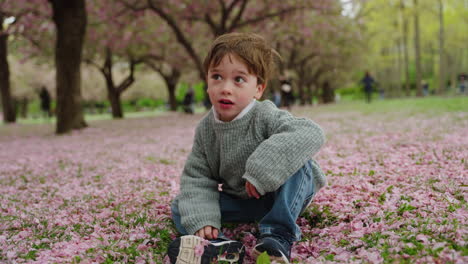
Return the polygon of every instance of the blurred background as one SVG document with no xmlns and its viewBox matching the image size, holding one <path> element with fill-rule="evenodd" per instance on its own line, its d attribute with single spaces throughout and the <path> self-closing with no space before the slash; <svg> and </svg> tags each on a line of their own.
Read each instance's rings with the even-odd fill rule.
<svg viewBox="0 0 468 264">
<path fill-rule="evenodd" d="M 268 85 L 264 98 L 272 100 L 280 107 L 337 103 L 357 100 L 369 102 L 394 98 L 419 97 L 451 97 L 467 95 L 468 43 L 468 0 L 271 0 L 174 0 L 170 1 L 154 0 L 0 0 L 0 85 L 3 123 L 30 123 L 56 120 L 58 133 L 85 126 L 84 120 L 112 118 L 118 119 L 126 116 L 151 115 L 166 111 L 201 112 L 208 108 L 202 64 L 210 44 L 217 36 L 229 32 L 253 32 L 263 35 L 282 56 L 277 75 Z"/>
</svg>

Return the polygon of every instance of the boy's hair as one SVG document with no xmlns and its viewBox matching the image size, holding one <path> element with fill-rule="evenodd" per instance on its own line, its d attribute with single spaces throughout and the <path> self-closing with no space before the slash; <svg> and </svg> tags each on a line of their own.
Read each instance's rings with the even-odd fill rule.
<svg viewBox="0 0 468 264">
<path fill-rule="evenodd" d="M 267 82 L 275 72 L 277 60 L 281 60 L 280 55 L 268 45 L 264 38 L 259 35 L 252 33 L 227 33 L 216 38 L 211 47 L 209 52 L 205 58 L 203 66 L 206 74 L 211 66 L 218 66 L 225 55 L 233 54 L 239 57 L 246 65 L 250 73 L 256 75 L 258 79 L 258 84 L 268 83 Z"/>
</svg>

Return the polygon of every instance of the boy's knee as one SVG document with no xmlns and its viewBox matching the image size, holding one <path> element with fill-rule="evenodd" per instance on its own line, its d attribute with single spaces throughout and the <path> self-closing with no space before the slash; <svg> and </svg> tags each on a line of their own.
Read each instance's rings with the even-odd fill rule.
<svg viewBox="0 0 468 264">
<path fill-rule="evenodd" d="M 310 182 L 313 182 L 314 177 L 313 172 L 313 166 L 311 162 L 312 161 L 308 161 L 304 166 L 299 169 L 290 179 L 293 177 L 301 178 L 300 179 L 299 183 L 300 181 L 302 184 L 306 184 Z"/>
<path fill-rule="evenodd" d="M 171 208 L 172 218 L 179 216 L 180 214 L 178 206 L 178 201 L 176 197 L 171 203 Z"/>
</svg>

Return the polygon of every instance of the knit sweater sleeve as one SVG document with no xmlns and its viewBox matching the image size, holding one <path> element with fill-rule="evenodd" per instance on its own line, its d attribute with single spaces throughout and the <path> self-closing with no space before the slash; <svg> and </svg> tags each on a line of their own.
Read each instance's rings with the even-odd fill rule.
<svg viewBox="0 0 468 264">
<path fill-rule="evenodd" d="M 246 163 L 244 178 L 255 186 L 260 194 L 276 191 L 286 180 L 301 168 L 309 160 L 317 153 L 325 141 L 324 131 L 317 124 L 308 119 L 295 117 L 286 111 L 271 108 L 261 114 L 259 118 L 266 123 L 268 133 L 267 137 L 250 156 Z"/>
<path fill-rule="evenodd" d="M 181 178 L 181 191 L 179 197 L 179 209 L 181 216 L 181 223 L 189 234 L 193 234 L 203 227 L 209 225 L 219 229 L 221 225 L 220 221 L 221 217 L 219 205 L 219 199 L 218 182 L 212 177 L 205 152 L 202 143 L 202 139 L 200 129 L 197 130 L 192 151 L 187 160 Z"/>
</svg>

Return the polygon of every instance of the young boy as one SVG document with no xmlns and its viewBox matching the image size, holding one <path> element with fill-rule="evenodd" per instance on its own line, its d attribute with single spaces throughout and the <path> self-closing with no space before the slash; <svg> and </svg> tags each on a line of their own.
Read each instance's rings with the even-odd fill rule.
<svg viewBox="0 0 468 264">
<path fill-rule="evenodd" d="M 319 189 L 326 184 L 326 179 L 319 166 L 311 157 L 316 154 L 324 143 L 324 135 L 320 127 L 308 119 L 294 117 L 289 112 L 280 110 L 270 101 L 259 101 L 271 76 L 275 62 L 279 55 L 269 47 L 264 39 L 256 34 L 240 33 L 230 33 L 219 37 L 215 40 L 204 62 L 204 67 L 207 74 L 208 94 L 213 107 L 197 126 L 192 150 L 186 162 L 181 178 L 180 193 L 172 203 L 172 213 L 176 228 L 183 236 L 173 241 L 169 247 L 168 254 L 172 263 L 210 263 L 213 259 L 242 263 L 244 248 L 240 242 L 228 240 L 220 231 L 222 222 L 259 222 L 260 235 L 252 255 L 258 255 L 266 251 L 272 260 L 289 264 L 290 253 L 293 242 L 300 239 L 301 233 L 296 221 L 301 212 L 305 209 Z"/>
</svg>

